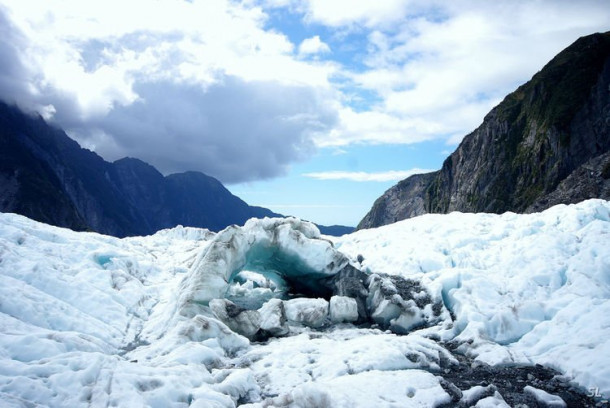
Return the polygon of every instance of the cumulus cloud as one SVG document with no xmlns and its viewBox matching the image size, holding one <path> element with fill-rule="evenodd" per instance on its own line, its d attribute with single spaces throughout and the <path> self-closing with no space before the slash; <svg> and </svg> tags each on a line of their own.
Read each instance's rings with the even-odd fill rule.
<svg viewBox="0 0 610 408">
<path fill-rule="evenodd" d="M 313 138 L 333 128 L 336 121 L 337 91 L 333 90 L 328 78 L 337 68 L 334 63 L 300 61 L 294 54 L 294 45 L 281 33 L 264 28 L 265 16 L 259 7 L 247 7 L 225 0 L 186 2 L 159 0 L 153 8 L 144 0 L 126 3 L 113 0 L 91 4 L 67 0 L 60 5 L 9 0 L 0 12 L 2 36 L 0 47 L 0 98 L 39 112 L 63 128 L 85 147 L 93 149 L 109 161 L 130 155 L 148 161 L 165 173 L 192 170 L 202 171 L 228 183 L 271 178 L 285 173 L 290 163 L 308 158 L 314 150 Z"/>
<path fill-rule="evenodd" d="M 327 147 L 347 146 L 353 144 L 414 144 L 437 138 L 441 135 L 448 133 L 448 128 L 441 122 L 437 123 L 416 117 L 404 117 L 400 115 L 394 115 L 379 109 L 374 109 L 367 111 L 356 111 L 348 107 L 340 109 L 338 113 L 338 124 L 327 134 L 315 136 L 315 141 L 318 146 Z"/>
<path fill-rule="evenodd" d="M 381 1 L 359 0 L 305 0 L 300 2 L 300 7 L 305 11 L 307 20 L 324 24 L 330 26 L 337 27 L 355 24 L 359 24 L 370 27 L 375 26 L 385 26 L 406 17 L 411 1 L 407 0 L 387 0 Z"/>
<path fill-rule="evenodd" d="M 202 171 L 207 174 L 217 175 L 223 182 L 231 183 L 271 178 L 285 173 L 289 164 L 309 157 L 314 149 L 312 138 L 316 132 L 324 133 L 334 126 L 336 118 L 332 109 L 324 109 L 324 97 L 309 87 L 287 86 L 272 82 L 250 82 L 234 77 L 225 77 L 221 83 L 212 85 L 205 90 L 185 84 L 177 85 L 169 81 L 138 83 L 134 88 L 141 100 L 129 105 L 117 107 L 101 119 L 84 122 L 81 127 L 74 126 L 73 131 L 84 144 L 94 147 L 104 156 L 112 159 L 124 156 L 136 156 L 154 165 L 165 173 L 178 172 L 186 169 Z"/>
<path fill-rule="evenodd" d="M 482 3 L 462 0 L 452 2 L 413 2 L 401 4 L 406 17 L 389 27 L 356 17 L 351 22 L 371 25 L 367 40 L 368 47 L 364 62 L 368 69 L 350 72 L 353 86 L 376 93 L 380 101 L 367 112 L 346 113 L 343 117 L 350 116 L 326 143 L 332 144 L 401 142 L 412 143 L 438 138 L 454 144 L 480 124 L 485 114 L 507 94 L 526 81 L 557 53 L 581 36 L 606 29 L 610 24 L 610 11 L 603 2 L 593 0 L 576 3 L 565 1 L 514 2 L 504 1 Z M 374 132 L 370 123 L 383 116 L 392 120 L 377 120 L 382 125 Z M 315 14 L 320 21 L 325 21 L 323 14 Z M 310 2 L 312 8 L 318 3 Z"/>
<path fill-rule="evenodd" d="M 6 11 L 2 5 L 0 5 L 0 99 L 11 104 L 21 102 L 22 98 L 30 94 L 29 79 L 33 74 L 24 62 L 20 51 L 27 45 L 27 39 L 14 25 L 7 16 Z M 44 107 L 39 104 L 28 104 L 28 106 L 22 106 L 29 111 L 42 111 Z"/>
<path fill-rule="evenodd" d="M 319 36 L 318 35 L 306 39 L 302 41 L 299 47 L 299 54 L 304 55 L 317 54 L 330 52 L 330 47 L 325 43 L 321 41 Z"/>
<path fill-rule="evenodd" d="M 346 180 L 360 182 L 385 182 L 402 180 L 416 174 L 421 174 L 428 173 L 435 170 L 415 168 L 410 170 L 405 170 L 399 171 L 395 170 L 382 172 L 359 172 L 337 171 L 319 172 L 305 173 L 303 176 L 320 180 Z"/>
<path fill-rule="evenodd" d="M 610 11 L 604 1 L 590 0 L 493 1 L 390 0 L 381 2 L 361 0 L 248 0 L 241 2 L 226 0 L 186 1 L 158 0 L 152 8 L 147 0 L 91 2 L 68 0 L 56 3 L 27 0 L 4 0 L 0 10 L 0 98 L 39 112 L 62 127 L 84 145 L 111 159 L 128 155 L 145 159 L 165 173 L 198 169 L 227 182 L 239 182 L 279 176 L 295 161 L 306 159 L 317 148 L 346 146 L 352 144 L 407 144 L 439 139 L 453 145 L 480 123 L 485 113 L 508 93 L 527 80 L 553 56 L 579 36 L 610 27 Z M 312 30 L 322 27 L 324 42 L 315 31 L 304 40 L 292 40 L 269 15 L 280 8 Z"/>
</svg>

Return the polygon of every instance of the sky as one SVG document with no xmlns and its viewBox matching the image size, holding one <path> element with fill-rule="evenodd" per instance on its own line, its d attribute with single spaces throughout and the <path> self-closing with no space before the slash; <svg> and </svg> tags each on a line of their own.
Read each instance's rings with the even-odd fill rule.
<svg viewBox="0 0 610 408">
<path fill-rule="evenodd" d="M 610 6 L 607 0 L 451 0 L 236 0 L 0 0 L 0 99 L 41 115 L 108 161 L 134 156 L 153 165 L 164 174 L 195 170 L 217 178 L 246 202 L 326 225 L 356 225 L 383 192 L 408 175 L 436 170 L 465 136 L 477 127 L 490 109 L 544 66 L 551 58 L 581 36 L 610 30 Z"/>
</svg>

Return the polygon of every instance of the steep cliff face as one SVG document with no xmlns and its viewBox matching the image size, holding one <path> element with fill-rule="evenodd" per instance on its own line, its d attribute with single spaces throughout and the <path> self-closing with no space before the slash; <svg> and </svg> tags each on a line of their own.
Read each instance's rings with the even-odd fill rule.
<svg viewBox="0 0 610 408">
<path fill-rule="evenodd" d="M 593 197 L 610 199 L 606 185 L 607 179 L 602 176 L 604 166 L 610 165 L 604 154 L 610 150 L 610 32 L 581 38 L 559 54 L 528 82 L 509 95 L 487 115 L 480 127 L 465 137 L 455 152 L 448 157 L 439 171 L 405 180 L 388 190 L 359 224 L 358 228 L 370 228 L 427 213 L 445 213 L 453 211 L 501 213 L 507 211 L 521 212 L 542 210 L 559 202 L 570 203 Z M 583 172 L 582 166 L 592 160 L 598 170 Z M 579 175 L 585 174 L 595 179 L 588 182 L 578 182 Z M 562 184 L 561 193 L 554 193 L 562 181 L 570 176 L 572 181 Z"/>
<path fill-rule="evenodd" d="M 46 223 L 81 230 L 91 230 L 115 236 L 144 235 L 179 224 L 218 230 L 232 224 L 242 224 L 251 217 L 279 216 L 268 209 L 250 206 L 227 190 L 218 180 L 200 173 L 192 172 L 165 177 L 153 167 L 137 159 L 127 158 L 110 163 L 88 150 L 82 148 L 62 131 L 48 125 L 39 117 L 31 117 L 8 105 L 0 103 L 0 211 L 18 213 Z"/>
<path fill-rule="evenodd" d="M 610 151 L 588 161 L 572 172 L 568 177 L 561 181 L 555 190 L 550 193 L 543 196 L 537 200 L 525 210 L 526 213 L 537 212 L 541 211 L 551 206 L 563 203 L 579 202 L 591 198 L 597 197 L 609 199 L 610 195 Z"/>
<path fill-rule="evenodd" d="M 388 190 L 380 197 L 375 202 L 371 210 L 361 222 L 358 228 L 368 228 L 390 224 L 403 219 L 409 218 L 426 213 L 425 201 L 424 198 L 429 185 L 436 176 L 437 172 L 432 173 L 420 174 L 412 176 L 400 182 Z"/>
<path fill-rule="evenodd" d="M 63 188 L 60 180 L 50 167 L 45 163 L 39 160 L 25 147 L 12 136 L 12 128 L 6 125 L 14 122 L 12 117 L 5 115 L 0 115 L 0 207 L 3 211 L 18 213 L 46 223 L 53 223 L 76 230 L 85 230 L 87 226 Z"/>
</svg>

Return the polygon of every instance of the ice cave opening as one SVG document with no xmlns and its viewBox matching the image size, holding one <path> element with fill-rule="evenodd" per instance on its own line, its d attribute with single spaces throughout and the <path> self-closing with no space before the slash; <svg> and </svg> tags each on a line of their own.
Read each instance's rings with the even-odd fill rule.
<svg viewBox="0 0 610 408">
<path fill-rule="evenodd" d="M 361 270 L 359 262 L 338 251 L 330 241 L 324 239 L 313 224 L 290 218 L 278 219 L 251 220 L 243 227 L 228 228 L 220 233 L 195 262 L 190 273 L 183 282 L 184 294 L 182 298 L 181 315 L 190 317 L 211 312 L 235 331 L 251 339 L 258 338 L 260 334 L 286 334 L 284 322 L 318 328 L 340 322 L 352 322 L 360 324 L 371 324 L 403 334 L 417 328 L 435 324 L 447 318 L 440 296 L 433 296 L 418 282 L 398 277 Z M 271 315 L 276 321 L 272 325 L 266 320 Z"/>
<path fill-rule="evenodd" d="M 251 246 L 246 253 L 244 263 L 229 275 L 228 286 L 224 297 L 244 309 L 255 310 L 261 307 L 264 303 L 273 298 L 285 300 L 296 298 L 323 298 L 329 301 L 333 293 L 327 274 L 310 266 L 306 261 L 297 255 L 288 253 L 272 243 L 258 243 Z"/>
</svg>

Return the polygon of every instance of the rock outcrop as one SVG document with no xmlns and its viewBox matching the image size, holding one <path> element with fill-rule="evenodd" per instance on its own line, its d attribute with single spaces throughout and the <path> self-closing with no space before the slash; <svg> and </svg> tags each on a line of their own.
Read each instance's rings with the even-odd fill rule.
<svg viewBox="0 0 610 408">
<path fill-rule="evenodd" d="M 447 213 L 452 211 L 493 213 L 539 211 L 559 203 L 574 203 L 590 198 L 610 199 L 608 185 L 610 138 L 610 32 L 582 37 L 559 54 L 528 82 L 509 95 L 486 116 L 482 124 L 464 139 L 455 152 L 448 157 L 439 171 L 411 177 L 394 186 L 375 202 L 374 206 L 359 224 L 358 229 L 371 228 L 427 213 Z"/>
<path fill-rule="evenodd" d="M 392 276 L 373 274 L 368 278 L 368 288 L 369 292 L 367 303 L 373 321 L 383 328 L 388 328 L 394 332 L 402 334 L 407 333 L 417 328 L 425 327 L 436 323 L 441 320 L 441 314 L 446 310 L 442 301 L 433 301 L 429 293 L 419 282 L 402 278 L 398 276 Z"/>
</svg>

